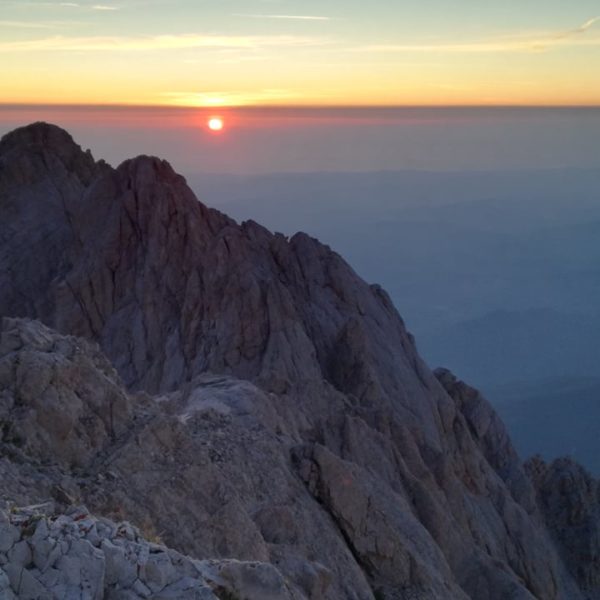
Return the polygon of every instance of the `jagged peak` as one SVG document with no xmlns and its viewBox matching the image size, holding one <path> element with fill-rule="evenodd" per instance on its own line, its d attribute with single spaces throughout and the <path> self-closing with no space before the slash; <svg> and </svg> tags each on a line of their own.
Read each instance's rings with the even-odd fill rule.
<svg viewBox="0 0 600 600">
<path fill-rule="evenodd" d="M 82 151 L 80 146 L 76 144 L 72 137 L 67 131 L 56 125 L 40 121 L 16 129 L 4 135 L 0 141 L 0 154 L 21 147 L 41 146 L 48 149 L 55 150 L 63 150 L 67 149 Z"/>
<path fill-rule="evenodd" d="M 4 135 L 0 141 L 0 158 L 26 156 L 28 160 L 35 156 L 55 157 L 65 166 L 68 172 L 76 173 L 82 181 L 89 183 L 99 169 L 107 165 L 102 161 L 96 163 L 89 149 L 84 152 L 67 131 L 56 125 L 40 121 L 16 129 Z M 35 170 L 28 175 L 35 177 Z M 46 165 L 47 159 L 42 164 Z"/>
<path fill-rule="evenodd" d="M 176 172 L 168 161 L 155 156 L 145 155 L 141 155 L 126 160 L 117 167 L 117 172 L 139 180 L 154 181 L 165 181 L 185 183 L 185 178 Z"/>
</svg>

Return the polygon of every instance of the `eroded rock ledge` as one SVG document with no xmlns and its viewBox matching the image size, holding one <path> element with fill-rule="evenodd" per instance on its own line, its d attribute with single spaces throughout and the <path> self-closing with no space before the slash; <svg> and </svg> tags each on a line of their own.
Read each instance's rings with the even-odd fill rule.
<svg viewBox="0 0 600 600">
<path fill-rule="evenodd" d="M 7 511 L 0 509 L 0 597 L 4 600 L 78 599 L 103 600 L 228 600 L 235 598 L 250 600 L 302 600 L 303 596 L 291 592 L 281 574 L 271 564 L 230 560 L 195 560 L 168 548 L 158 540 L 147 540 L 137 528 L 126 522 L 116 523 L 108 519 L 94 517 L 84 506 L 72 507 L 65 513 L 57 513 L 52 502 L 28 507 L 9 506 Z"/>
</svg>

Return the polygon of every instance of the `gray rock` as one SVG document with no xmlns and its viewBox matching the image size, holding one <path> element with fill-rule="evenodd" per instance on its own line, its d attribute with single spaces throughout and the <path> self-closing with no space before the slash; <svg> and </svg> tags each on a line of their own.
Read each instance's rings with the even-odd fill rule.
<svg viewBox="0 0 600 600">
<path fill-rule="evenodd" d="M 41 517 L 29 542 L 24 540 L 14 545 L 8 556 L 8 562 L 0 571 L 0 595 L 2 599 L 22 598 L 48 600 L 77 598 L 86 600 L 144 598 L 171 600 L 178 599 L 218 600 L 212 590 L 220 589 L 249 598 L 275 598 L 278 590 L 280 599 L 290 599 L 283 578 L 271 564 L 245 563 L 234 561 L 214 561 L 202 563 L 146 540 L 128 523 L 115 524 L 103 519 L 100 529 L 106 537 L 101 537 L 96 547 L 85 538 L 89 522 L 95 526 L 100 521 L 88 513 L 82 515 L 80 510 L 72 510 L 70 515 L 54 514 Z M 34 545 L 33 555 L 41 554 L 40 547 L 51 548 L 50 555 L 58 551 L 59 559 L 46 559 L 44 568 L 38 568 L 32 562 L 28 542 Z M 17 509 L 6 519 L 10 522 L 21 523 L 28 515 L 27 509 Z M 135 540 L 121 534 L 124 530 L 134 535 Z M 304 596 L 296 595 L 295 600 L 303 600 Z"/>
<path fill-rule="evenodd" d="M 141 580 L 137 579 L 134 582 L 131 587 L 132 591 L 136 593 L 138 597 L 145 598 L 149 598 L 152 596 L 152 592 L 150 588 L 144 584 Z"/>
<path fill-rule="evenodd" d="M 243 562 L 228 560 L 217 563 L 206 563 L 203 568 L 203 576 L 218 590 L 222 590 L 229 593 L 229 596 L 244 598 L 248 600 L 292 600 L 292 596 L 282 576 L 272 565 L 265 563 Z"/>
<path fill-rule="evenodd" d="M 151 591 L 155 593 L 163 589 L 175 581 L 177 575 L 167 552 L 156 553 L 150 554 L 147 561 L 141 566 L 140 573 L 140 579 L 149 587 Z"/>
<path fill-rule="evenodd" d="M 30 456 L 43 463 L 57 462 L 66 466 L 84 466 L 99 451 L 108 446 L 115 437 L 124 432 L 130 409 L 129 400 L 119 387 L 119 381 L 106 360 L 98 351 L 81 340 L 64 338 L 56 346 L 50 332 L 22 322 L 19 326 L 7 319 L 0 338 L 0 383 L 5 401 L 0 404 L 0 421 L 9 424 L 3 435 L 4 441 L 16 445 Z M 18 397 L 18 408 L 14 405 Z"/>
<path fill-rule="evenodd" d="M 0 522 L 0 552 L 5 553 L 9 551 L 20 539 L 20 534 L 19 530 L 8 522 Z"/>
<path fill-rule="evenodd" d="M 7 557 L 9 563 L 23 568 L 27 568 L 32 563 L 33 557 L 29 542 L 22 540 L 13 546 L 9 551 Z"/>
<path fill-rule="evenodd" d="M 19 600 L 53 600 L 51 592 L 36 579 L 30 571 L 16 564 L 8 564 L 4 569 L 7 574 L 10 581 L 11 589 Z"/>
<path fill-rule="evenodd" d="M 558 459 L 547 465 L 540 457 L 534 457 L 527 462 L 525 466 L 535 486 L 538 503 L 545 522 L 566 564 L 582 590 L 592 598 L 600 597 L 600 483 L 596 480 L 581 466 L 568 458 Z"/>
<path fill-rule="evenodd" d="M 0 568 L 0 597 L 6 600 L 15 600 L 15 597 L 10 585 L 10 582 L 8 576 L 2 568 Z"/>
<path fill-rule="evenodd" d="M 105 578 L 107 586 L 117 585 L 122 588 L 126 588 L 132 585 L 137 578 L 137 565 L 129 559 L 124 548 L 113 543 L 108 539 L 103 539 L 100 546 L 105 558 L 106 569 Z"/>
<path fill-rule="evenodd" d="M 210 587 L 198 580 L 190 577 L 183 577 L 183 578 L 169 585 L 153 596 L 153 600 L 218 600 L 218 597 L 214 595 Z"/>
</svg>

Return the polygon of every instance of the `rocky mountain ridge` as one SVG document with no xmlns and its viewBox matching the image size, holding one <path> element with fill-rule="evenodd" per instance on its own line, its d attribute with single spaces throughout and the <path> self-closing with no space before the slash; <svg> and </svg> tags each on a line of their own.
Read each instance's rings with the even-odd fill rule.
<svg viewBox="0 0 600 600">
<path fill-rule="evenodd" d="M 560 512 L 565 492 L 554 488 L 568 464 L 523 468 L 499 419 L 484 398 L 446 371 L 431 372 L 420 359 L 413 340 L 383 289 L 365 284 L 336 253 L 302 233 L 288 240 L 252 222 L 240 224 L 201 204 L 165 161 L 141 156 L 114 169 L 81 151 L 66 132 L 48 124 L 35 124 L 7 134 L 0 144 L 0 313 L 3 317 L 0 341 L 1 471 L 7 498 L 21 505 L 45 500 L 51 495 L 68 504 L 82 501 L 96 514 L 153 526 L 170 546 L 197 559 L 236 559 L 274 564 L 295 597 L 332 599 L 579 599 L 600 597 L 597 492 L 574 493 L 568 496 L 572 513 L 587 515 L 576 525 Z M 570 480 L 596 490 L 595 483 L 581 475 Z"/>
</svg>

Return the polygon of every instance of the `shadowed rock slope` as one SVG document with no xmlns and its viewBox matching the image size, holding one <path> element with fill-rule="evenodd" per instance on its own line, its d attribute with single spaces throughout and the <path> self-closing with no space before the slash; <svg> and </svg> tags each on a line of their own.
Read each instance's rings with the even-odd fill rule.
<svg viewBox="0 0 600 600">
<path fill-rule="evenodd" d="M 399 315 L 382 289 L 365 284 L 336 253 L 303 233 L 287 239 L 252 222 L 240 224 L 202 205 L 166 161 L 140 156 L 113 169 L 80 150 L 67 133 L 51 125 L 37 124 L 8 133 L 0 143 L 0 315 L 4 316 L 0 346 L 1 467 L 6 498 L 21 504 L 46 500 L 50 495 L 66 504 L 83 502 L 94 512 L 155 529 L 167 544 L 198 559 L 229 558 L 273 564 L 297 597 L 321 599 L 579 599 L 599 597 L 597 511 L 588 510 L 588 527 L 574 524 L 554 507 L 560 475 L 540 474 L 532 481 L 521 465 L 502 424 L 486 400 L 447 371 L 432 373 L 421 361 Z M 578 553 L 583 546 L 594 558 L 581 573 Z M 569 498 L 574 505 L 583 497 L 575 492 Z"/>
</svg>

